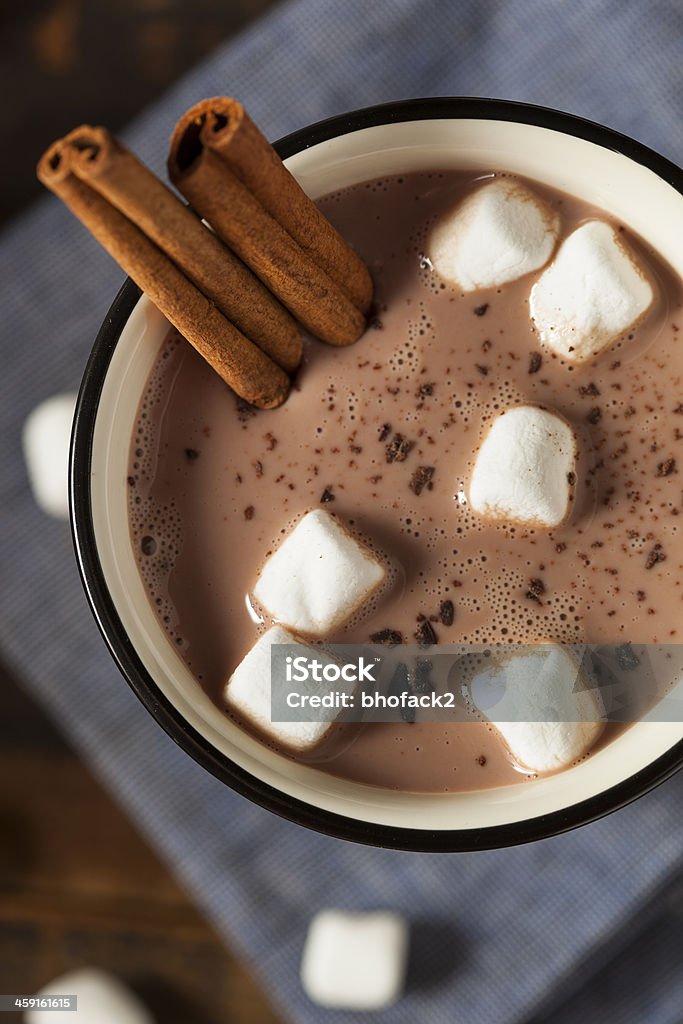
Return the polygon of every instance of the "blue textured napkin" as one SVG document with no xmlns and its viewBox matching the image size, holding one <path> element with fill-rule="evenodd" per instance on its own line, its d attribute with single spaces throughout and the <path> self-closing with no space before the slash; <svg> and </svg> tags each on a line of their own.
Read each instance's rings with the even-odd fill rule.
<svg viewBox="0 0 683 1024">
<path fill-rule="evenodd" d="M 342 1023 L 358 1016 L 319 1010 L 308 1002 L 298 983 L 298 965 L 308 920 L 320 906 L 400 908 L 413 923 L 413 952 L 407 996 L 379 1019 L 473 1024 L 572 1019 L 666 1024 L 681 1020 L 683 984 L 675 957 L 681 939 L 682 779 L 674 780 L 629 808 L 573 834 L 516 850 L 456 856 L 420 856 L 363 849 L 309 833 L 247 803 L 198 768 L 147 716 L 111 663 L 82 597 L 66 526 L 44 518 L 32 504 L 20 455 L 20 424 L 37 402 L 58 390 L 76 388 L 93 338 L 123 275 L 56 201 L 47 198 L 9 227 L 0 241 L 0 348 L 2 363 L 0 414 L 0 654 L 52 715 L 184 882 L 227 941 L 247 957 L 278 1007 L 293 1021 Z M 424 0 L 302 0 L 282 6 L 183 80 L 131 127 L 126 140 L 160 172 L 176 116 L 194 101 L 219 92 L 238 95 L 268 135 L 276 137 L 318 118 L 370 103 L 417 95 L 480 94 L 527 100 L 572 110 L 627 132 L 683 162 L 683 9 L 673 0 L 652 2 Z"/>
</svg>

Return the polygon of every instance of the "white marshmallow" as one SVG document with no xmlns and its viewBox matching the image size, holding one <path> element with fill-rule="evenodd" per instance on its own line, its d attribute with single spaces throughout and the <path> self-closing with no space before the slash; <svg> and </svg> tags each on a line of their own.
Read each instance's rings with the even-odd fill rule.
<svg viewBox="0 0 683 1024">
<path fill-rule="evenodd" d="M 57 518 L 69 518 L 68 495 L 68 468 L 71 431 L 76 401 L 76 394 L 66 393 L 49 398 L 37 406 L 28 417 L 24 425 L 22 438 L 24 455 L 29 480 L 35 501 L 43 511 Z"/>
<path fill-rule="evenodd" d="M 554 260 L 531 289 L 530 312 L 542 341 L 562 357 L 574 362 L 582 362 L 595 357 L 636 322 L 649 308 L 653 299 L 653 290 L 649 281 L 611 227 L 604 222 L 590 221 L 577 229 L 563 242 Z"/>
<path fill-rule="evenodd" d="M 406 969 L 408 948 L 408 924 L 402 916 L 394 912 L 351 913 L 338 910 L 324 910 L 317 914 L 310 924 L 302 958 L 301 973 L 302 986 L 309 998 L 321 1006 L 328 1008 L 362 1011 L 381 1010 L 395 1003 L 402 993 Z"/>
<path fill-rule="evenodd" d="M 518 406 L 507 410 L 494 420 L 477 454 L 469 486 L 469 502 L 474 511 L 487 518 L 550 528 L 562 522 L 567 517 L 572 490 L 570 475 L 575 472 L 576 442 L 572 428 L 558 415 L 534 406 Z"/>
<path fill-rule="evenodd" d="M 274 619 L 302 634 L 320 637 L 330 632 L 349 618 L 371 595 L 384 579 L 386 571 L 383 565 L 363 546 L 356 541 L 333 516 L 322 510 L 317 509 L 304 516 L 265 564 L 254 590 L 254 597 Z"/>
<path fill-rule="evenodd" d="M 559 230 L 559 217 L 550 207 L 521 183 L 509 178 L 495 178 L 474 191 L 451 212 L 441 219 L 431 232 L 428 245 L 428 254 L 433 266 L 442 277 L 466 291 L 497 286 L 524 276 L 545 265 L 554 250 Z"/>
<path fill-rule="evenodd" d="M 113 975 L 100 969 L 86 967 L 71 971 L 46 984 L 35 997 L 73 995 L 77 996 L 77 1011 L 65 1010 L 31 1009 L 24 1013 L 25 1024 L 99 1024 L 154 1024 L 154 1019 L 134 993 Z"/>
<path fill-rule="evenodd" d="M 492 659 L 493 664 L 477 674 L 471 682 L 471 694 L 474 705 L 499 731 L 515 760 L 521 765 L 533 771 L 550 771 L 569 766 L 589 750 L 603 730 L 604 707 L 598 690 L 587 685 L 583 671 L 572 655 L 560 645 L 543 643 L 535 650 L 528 646 L 506 655 L 499 661 Z"/>
<path fill-rule="evenodd" d="M 320 649 L 300 642 L 291 633 L 279 626 L 272 626 L 253 646 L 231 676 L 225 690 L 226 704 L 264 733 L 280 744 L 300 752 L 307 750 L 319 743 L 333 724 L 334 710 L 327 709 L 323 712 L 306 708 L 297 709 L 291 713 L 302 720 L 274 722 L 271 717 L 271 648 L 273 644 L 295 645 L 297 649 L 296 655 L 318 660 L 324 665 L 337 663 Z M 342 680 L 331 683 L 312 680 L 296 684 L 297 693 L 323 696 L 331 691 L 352 693 L 356 686 Z M 328 717 L 328 721 L 314 721 L 323 714 Z"/>
</svg>

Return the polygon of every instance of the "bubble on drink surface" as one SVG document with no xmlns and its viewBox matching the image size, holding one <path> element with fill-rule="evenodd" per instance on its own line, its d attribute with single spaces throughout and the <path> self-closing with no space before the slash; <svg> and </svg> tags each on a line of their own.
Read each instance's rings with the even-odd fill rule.
<svg viewBox="0 0 683 1024">
<path fill-rule="evenodd" d="M 140 551 L 143 557 L 137 559 L 140 576 L 158 620 L 174 643 L 178 634 L 178 617 L 169 594 L 169 581 L 182 546 L 182 522 L 174 502 L 161 503 L 152 495 L 159 441 L 159 429 L 155 409 L 165 401 L 165 382 L 170 362 L 178 351 L 181 338 L 174 332 L 170 332 L 161 348 L 149 378 L 133 432 L 129 457 L 129 476 L 135 483 L 127 489 L 130 534 L 134 550 Z"/>
<path fill-rule="evenodd" d="M 157 550 L 157 544 L 153 536 L 146 535 L 141 538 L 140 545 L 140 549 L 144 555 L 151 556 L 155 554 Z"/>
</svg>

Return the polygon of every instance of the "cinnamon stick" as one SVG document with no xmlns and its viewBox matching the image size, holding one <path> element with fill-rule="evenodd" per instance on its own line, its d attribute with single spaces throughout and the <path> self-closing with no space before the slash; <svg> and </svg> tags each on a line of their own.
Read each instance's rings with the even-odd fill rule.
<svg viewBox="0 0 683 1024">
<path fill-rule="evenodd" d="M 58 195 L 160 310 L 213 367 L 233 390 L 248 402 L 262 408 L 275 408 L 286 399 L 291 385 L 287 374 L 235 327 L 226 318 L 141 230 L 97 192 L 82 181 L 73 171 L 73 148 L 60 139 L 48 149 L 39 162 L 37 171 L 40 181 Z"/>
<path fill-rule="evenodd" d="M 81 126 L 68 134 L 63 142 L 73 150 L 70 159 L 71 171 L 99 193 L 147 235 L 219 309 L 242 332 L 288 372 L 293 372 L 301 360 L 303 345 L 300 329 L 292 317 L 266 288 L 174 194 L 142 163 L 104 128 Z"/>
<path fill-rule="evenodd" d="M 371 277 L 364 263 L 306 194 L 265 137 L 251 119 L 240 102 L 228 97 L 215 97 L 196 104 L 183 116 L 175 133 L 181 140 L 190 127 L 199 128 L 201 143 L 218 154 L 242 183 L 258 200 L 262 206 L 299 244 L 307 255 L 325 271 L 363 313 L 367 313 L 371 305 L 373 288 Z"/>
<path fill-rule="evenodd" d="M 312 334 L 334 346 L 354 344 L 365 330 L 365 317 L 321 267 L 307 256 L 301 247 L 269 213 L 215 152 L 201 144 L 197 127 L 191 123 L 184 132 L 175 131 L 172 141 L 168 164 L 171 180 L 191 204 L 229 246 Z"/>
</svg>

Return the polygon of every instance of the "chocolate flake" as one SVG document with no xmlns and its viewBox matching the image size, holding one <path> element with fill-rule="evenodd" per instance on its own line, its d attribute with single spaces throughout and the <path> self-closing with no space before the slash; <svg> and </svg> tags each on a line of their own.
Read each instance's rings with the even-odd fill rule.
<svg viewBox="0 0 683 1024">
<path fill-rule="evenodd" d="M 437 644 L 437 637 L 433 627 L 430 622 L 425 619 L 424 621 L 420 622 L 415 632 L 415 638 L 420 646 L 427 647 Z"/>
<path fill-rule="evenodd" d="M 396 433 L 385 449 L 386 455 L 386 461 L 390 463 L 395 462 L 404 462 L 413 445 L 413 443 L 405 438 L 400 433 Z"/>
<path fill-rule="evenodd" d="M 426 383 L 419 386 L 417 392 L 417 397 L 421 399 L 433 395 L 435 386 L 434 383 Z"/>
<path fill-rule="evenodd" d="M 474 314 L 479 317 L 483 317 L 487 312 L 489 308 L 489 303 L 484 303 L 474 308 Z"/>
<path fill-rule="evenodd" d="M 480 375 L 487 376 L 489 372 L 489 367 L 481 364 L 475 364 L 475 366 Z"/>
<path fill-rule="evenodd" d="M 672 410 L 674 414 L 683 414 L 683 402 L 681 403 L 680 403 Z"/>
<path fill-rule="evenodd" d="M 434 684 L 431 678 L 431 673 L 433 668 L 433 664 L 431 660 L 427 658 L 416 658 L 413 683 L 413 689 L 416 694 L 426 694 L 434 691 Z"/>
<path fill-rule="evenodd" d="M 199 452 L 193 448 L 187 448 L 183 450 L 187 461 L 192 462 L 196 460 L 199 456 Z"/>
<path fill-rule="evenodd" d="M 265 435 L 265 439 L 267 443 L 267 449 L 270 451 L 274 450 L 278 442 L 274 435 L 270 431 Z"/>
<path fill-rule="evenodd" d="M 666 560 L 666 555 L 662 547 L 661 543 L 656 543 L 652 549 L 649 552 L 646 559 L 645 568 L 648 570 L 652 569 L 655 565 Z"/>
<path fill-rule="evenodd" d="M 594 425 L 598 423 L 602 417 L 602 413 L 600 407 L 595 407 L 591 409 L 586 418 L 589 423 Z"/>
<path fill-rule="evenodd" d="M 385 422 L 381 427 L 378 438 L 380 442 L 385 440 L 389 435 L 391 431 L 391 424 Z"/>
<path fill-rule="evenodd" d="M 259 460 L 255 460 L 253 464 L 255 469 L 256 477 L 259 478 L 263 477 L 264 473 L 264 468 L 262 462 Z"/>
<path fill-rule="evenodd" d="M 400 631 L 389 628 L 385 628 L 370 635 L 370 641 L 373 643 L 391 647 L 399 645 L 403 643 L 403 637 Z"/>
<path fill-rule="evenodd" d="M 256 414 L 256 408 L 240 397 L 236 395 L 236 405 L 239 421 L 244 422 L 246 421 Z"/>
<path fill-rule="evenodd" d="M 631 671 L 640 666 L 640 660 L 633 650 L 630 642 L 622 644 L 615 648 L 615 655 L 619 668 L 625 671 Z"/>
<path fill-rule="evenodd" d="M 252 520 L 254 516 L 255 510 L 254 505 L 248 505 L 244 510 L 244 516 L 245 520 Z"/>
<path fill-rule="evenodd" d="M 676 460 L 671 457 L 658 464 L 656 476 L 659 477 L 666 477 L 676 472 L 677 473 Z"/>
<path fill-rule="evenodd" d="M 567 481 L 570 487 L 574 486 L 576 482 L 576 474 L 570 471 L 567 475 Z"/>
<path fill-rule="evenodd" d="M 389 685 L 389 695 L 399 697 L 404 693 L 412 694 L 412 688 L 410 684 L 408 669 L 404 662 L 397 665 Z M 402 720 L 409 724 L 413 724 L 415 720 L 416 714 L 415 708 L 402 705 L 398 711 Z"/>
<path fill-rule="evenodd" d="M 600 392 L 597 386 L 591 381 L 588 385 L 584 385 L 579 387 L 579 392 L 581 396 L 586 397 L 596 397 L 600 395 Z"/>
<path fill-rule="evenodd" d="M 486 756 L 482 754 L 476 759 L 478 764 L 482 767 L 483 767 L 487 764 L 487 760 Z"/>
<path fill-rule="evenodd" d="M 540 370 L 542 363 L 542 357 L 541 353 L 537 352 L 533 352 L 530 356 L 528 372 L 531 375 L 536 373 Z"/>
<path fill-rule="evenodd" d="M 538 578 L 530 578 L 528 589 L 525 595 L 527 598 L 536 602 L 542 604 L 540 598 L 545 592 L 545 586 L 542 580 Z"/>
<path fill-rule="evenodd" d="M 325 487 L 320 498 L 320 503 L 329 503 L 335 500 L 335 495 L 330 487 Z"/>
<path fill-rule="evenodd" d="M 453 624 L 455 616 L 455 609 L 454 604 L 450 599 L 446 599 L 441 602 L 439 612 L 439 616 L 441 623 L 445 626 L 450 626 Z"/>
<path fill-rule="evenodd" d="M 555 549 L 557 553 L 561 553 L 565 551 L 568 545 L 564 542 L 559 542 L 555 545 Z"/>
<path fill-rule="evenodd" d="M 410 481 L 410 488 L 418 497 L 426 486 L 430 487 L 434 471 L 434 467 L 420 466 L 414 472 Z"/>
</svg>

